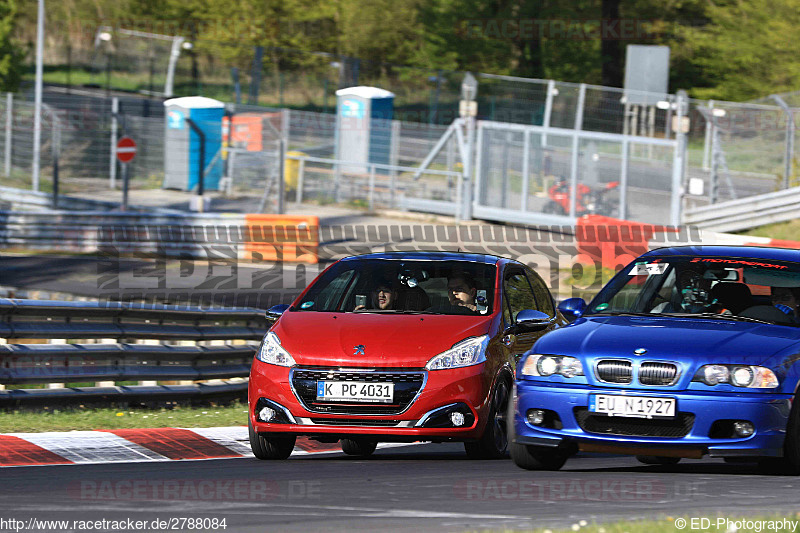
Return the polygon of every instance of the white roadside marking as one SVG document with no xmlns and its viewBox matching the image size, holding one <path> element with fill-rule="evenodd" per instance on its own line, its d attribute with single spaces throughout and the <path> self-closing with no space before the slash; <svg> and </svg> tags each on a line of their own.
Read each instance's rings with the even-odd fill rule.
<svg viewBox="0 0 800 533">
<path fill-rule="evenodd" d="M 252 456 L 252 452 L 249 443 L 248 428 L 241 426 L 234 426 L 230 427 L 194 428 L 184 428 L 244 456 Z"/>
<path fill-rule="evenodd" d="M 23 439 L 75 463 L 101 463 L 143 461 L 163 461 L 169 459 L 162 455 L 111 433 L 99 431 L 73 431 L 69 432 L 17 433 L 7 434 Z"/>
</svg>

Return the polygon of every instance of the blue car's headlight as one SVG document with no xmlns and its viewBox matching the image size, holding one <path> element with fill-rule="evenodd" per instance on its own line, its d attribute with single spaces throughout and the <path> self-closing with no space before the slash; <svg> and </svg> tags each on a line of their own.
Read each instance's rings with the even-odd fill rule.
<svg viewBox="0 0 800 533">
<path fill-rule="evenodd" d="M 547 355 L 539 354 L 531 354 L 524 362 L 521 372 L 523 375 L 543 377 L 554 375 L 560 375 L 568 378 L 584 375 L 582 364 L 580 360 L 576 358 L 568 356 Z"/>
<path fill-rule="evenodd" d="M 424 367 L 428 370 L 440 370 L 457 368 L 471 366 L 486 361 L 485 350 L 488 339 L 488 335 L 483 335 L 478 337 L 472 337 L 464 340 L 456 344 L 451 348 L 432 358 Z"/>
<path fill-rule="evenodd" d="M 706 383 L 704 384 L 712 386 L 722 383 L 728 383 L 737 387 L 754 388 L 765 388 L 770 389 L 779 387 L 779 380 L 772 370 L 766 367 L 746 365 L 725 365 L 714 364 L 702 366 L 695 375 L 692 381 Z"/>
<path fill-rule="evenodd" d="M 277 335 L 273 332 L 268 332 L 263 341 L 257 353 L 257 357 L 260 361 L 271 364 L 288 367 L 294 366 L 296 363 L 292 356 L 281 346 L 281 342 Z"/>
</svg>

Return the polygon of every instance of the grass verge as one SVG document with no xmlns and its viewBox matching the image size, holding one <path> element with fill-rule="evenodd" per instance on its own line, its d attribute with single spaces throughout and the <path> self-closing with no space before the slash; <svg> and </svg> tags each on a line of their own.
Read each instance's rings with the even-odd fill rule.
<svg viewBox="0 0 800 533">
<path fill-rule="evenodd" d="M 800 241 L 800 219 L 795 219 L 790 221 L 771 224 L 751 229 L 741 233 L 743 235 L 764 237 L 787 240 Z"/>
<path fill-rule="evenodd" d="M 107 408 L 45 409 L 38 411 L 12 411 L 0 412 L 0 433 L 62 431 L 108 429 L 174 427 L 196 428 L 247 425 L 247 404 L 237 402 L 223 406 L 189 407 L 176 406 L 170 409 L 123 408 L 115 409 Z"/>
</svg>

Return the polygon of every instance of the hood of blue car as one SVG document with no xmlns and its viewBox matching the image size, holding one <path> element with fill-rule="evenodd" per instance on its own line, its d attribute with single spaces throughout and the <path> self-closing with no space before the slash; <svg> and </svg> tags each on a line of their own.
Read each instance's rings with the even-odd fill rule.
<svg viewBox="0 0 800 533">
<path fill-rule="evenodd" d="M 704 364 L 715 363 L 743 364 L 760 364 L 776 354 L 800 343 L 800 328 L 716 319 L 694 318 L 617 316 L 590 316 L 580 318 L 570 325 L 547 334 L 533 348 L 538 353 L 578 356 L 590 360 L 600 357 L 623 357 L 629 359 L 668 360 Z"/>
</svg>

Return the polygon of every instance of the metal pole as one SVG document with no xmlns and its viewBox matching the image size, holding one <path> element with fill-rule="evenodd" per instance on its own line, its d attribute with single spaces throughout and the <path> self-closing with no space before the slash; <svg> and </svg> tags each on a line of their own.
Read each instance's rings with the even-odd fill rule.
<svg viewBox="0 0 800 533">
<path fill-rule="evenodd" d="M 547 90 L 543 120 L 543 126 L 545 130 L 541 137 L 541 146 L 543 147 L 547 145 L 547 136 L 546 129 L 550 127 L 551 117 L 552 113 L 553 99 L 555 95 L 555 80 L 548 80 L 547 85 Z"/>
<path fill-rule="evenodd" d="M 669 140 L 671 136 L 671 126 L 672 114 L 674 99 L 672 95 L 668 95 L 667 100 L 669 104 L 667 111 L 665 123 L 665 127 L 664 138 Z"/>
<path fill-rule="evenodd" d="M 390 208 L 396 208 L 396 173 L 393 169 L 390 173 Z"/>
<path fill-rule="evenodd" d="M 629 142 L 627 136 L 623 138 L 622 151 L 622 158 L 621 163 L 619 211 L 618 215 L 620 219 L 625 220 L 627 216 L 627 199 L 628 177 Z"/>
<path fill-rule="evenodd" d="M 175 37 L 172 42 L 165 85 L 164 94 L 165 97 L 170 98 L 173 96 L 174 86 L 174 80 L 176 65 L 179 58 L 182 45 L 185 39 L 182 37 Z"/>
<path fill-rule="evenodd" d="M 391 127 L 390 156 L 390 165 L 394 167 L 399 166 L 399 147 L 401 135 L 401 121 L 391 120 Z M 397 172 L 393 167 L 390 172 L 392 179 L 396 178 Z"/>
<path fill-rule="evenodd" d="M 110 189 L 115 189 L 116 185 L 117 163 L 116 151 L 119 105 L 119 99 L 113 96 L 112 101 L 111 135 L 110 142 L 110 180 L 109 185 Z"/>
<path fill-rule="evenodd" d="M 703 170 L 709 170 L 710 159 L 711 155 L 711 147 L 713 135 L 714 122 L 713 120 L 714 100 L 709 100 L 707 106 L 710 111 L 709 117 L 706 117 L 706 123 L 704 143 L 703 162 L 702 166 Z"/>
<path fill-rule="evenodd" d="M 200 208 L 202 212 L 203 206 L 204 183 L 205 165 L 205 135 L 201 128 L 190 118 L 186 118 L 185 120 L 195 134 L 197 134 L 200 140 L 199 147 L 198 176 L 198 187 L 197 194 L 200 198 Z"/>
<path fill-rule="evenodd" d="M 719 192 L 719 170 L 720 156 L 719 152 L 721 148 L 719 141 L 719 133 L 715 127 L 713 130 L 711 145 L 712 143 L 711 169 L 709 198 L 711 204 L 715 204 L 718 200 Z M 715 120 L 712 114 L 711 121 Z"/>
<path fill-rule="evenodd" d="M 123 192 L 122 211 L 128 211 L 129 193 L 129 186 L 128 163 L 122 163 Z"/>
<path fill-rule="evenodd" d="M 653 138 L 655 134 L 655 126 L 656 110 L 656 106 L 650 104 L 648 115 L 648 137 Z M 653 149 L 653 145 L 649 143 L 648 148 L 648 158 L 652 160 Z"/>
<path fill-rule="evenodd" d="M 474 157 L 475 129 L 476 121 L 475 117 L 470 115 L 467 119 L 467 159 L 464 163 L 463 184 L 464 192 L 462 196 L 462 212 L 461 217 L 456 217 L 456 221 L 471 220 L 472 216 L 472 175 L 474 174 L 473 163 Z"/>
<path fill-rule="evenodd" d="M 4 170 L 6 178 L 10 176 L 11 168 L 11 163 L 13 135 L 13 94 L 9 92 L 7 95 L 6 114 L 5 135 L 5 149 Z"/>
<path fill-rule="evenodd" d="M 301 204 L 303 200 L 304 173 L 305 161 L 306 159 L 302 158 L 298 160 L 298 177 L 296 195 L 296 203 Z"/>
<path fill-rule="evenodd" d="M 281 129 L 279 138 L 280 142 L 279 146 L 280 152 L 279 170 L 278 191 L 278 204 L 277 208 L 278 214 L 285 214 L 285 195 L 286 191 L 285 182 L 285 161 L 288 144 L 289 130 L 289 112 L 288 108 L 281 111 Z"/>
<path fill-rule="evenodd" d="M 686 135 L 683 131 L 683 117 L 685 116 L 687 104 L 687 94 L 684 90 L 680 90 L 677 94 L 676 102 L 677 106 L 676 112 L 677 120 L 676 145 L 673 162 L 672 188 L 671 203 L 671 224 L 675 226 L 680 225 L 681 221 L 682 202 L 684 195 L 684 164 L 686 156 Z"/>
<path fill-rule="evenodd" d="M 521 195 L 521 199 L 520 210 L 526 211 L 527 209 L 529 186 L 530 147 L 530 130 L 526 129 L 524 133 L 523 144 L 522 174 Z"/>
<path fill-rule="evenodd" d="M 572 149 L 571 160 L 570 197 L 569 216 L 573 218 L 576 216 L 576 211 L 578 176 L 578 164 L 580 141 L 578 133 L 582 128 L 583 116 L 585 102 L 586 84 L 580 84 L 574 127 Z"/>
<path fill-rule="evenodd" d="M 60 139 L 59 125 L 57 117 L 53 113 L 52 118 L 53 119 L 51 138 L 51 147 L 53 159 L 53 206 L 54 210 L 58 208 L 59 172 Z"/>
<path fill-rule="evenodd" d="M 368 201 L 368 206 L 369 212 L 372 212 L 374 208 L 374 195 L 376 172 L 375 165 L 371 163 L 370 167 L 369 178 Z"/>
<path fill-rule="evenodd" d="M 34 112 L 33 162 L 32 163 L 32 190 L 39 191 L 40 166 L 41 144 L 41 128 L 43 68 L 43 57 L 44 25 L 45 21 L 44 0 L 38 0 L 37 32 L 36 53 L 35 105 Z"/>
<path fill-rule="evenodd" d="M 787 125 L 785 149 L 784 164 L 784 171 L 783 188 L 788 190 L 790 183 L 790 177 L 792 173 L 792 161 L 794 149 L 794 134 L 795 136 L 794 125 L 793 111 L 788 105 L 779 95 L 770 95 L 778 104 L 786 114 L 787 118 Z"/>
</svg>

